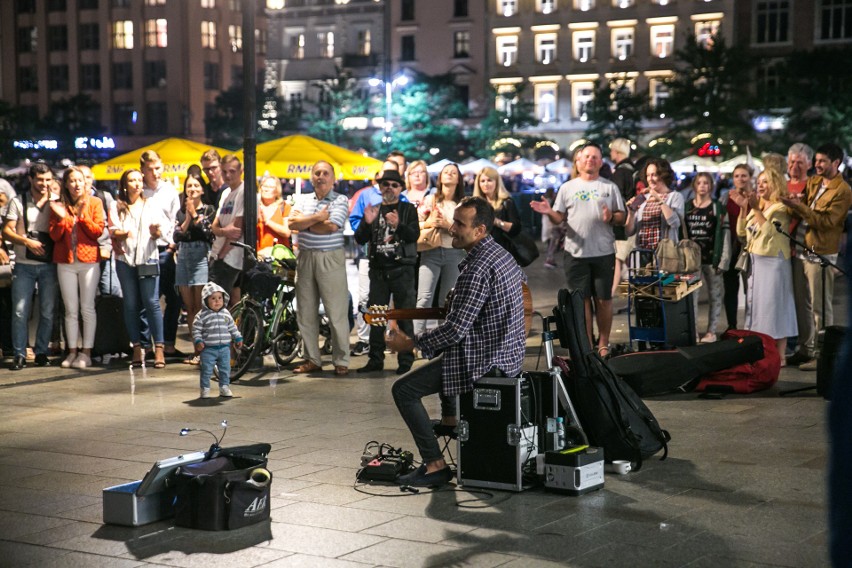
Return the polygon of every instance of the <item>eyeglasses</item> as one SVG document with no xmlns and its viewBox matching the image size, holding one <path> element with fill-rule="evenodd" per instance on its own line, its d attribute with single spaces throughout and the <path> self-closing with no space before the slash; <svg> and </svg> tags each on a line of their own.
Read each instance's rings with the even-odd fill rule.
<svg viewBox="0 0 852 568">
<path fill-rule="evenodd" d="M 204 167 L 201 169 L 206 172 L 213 171 L 220 169 L 220 168 L 217 164 L 216 166 L 212 166 Z"/>
<path fill-rule="evenodd" d="M 380 182 L 381 187 L 389 187 L 395 189 L 402 187 L 399 183 L 395 182 L 385 181 L 381 181 L 383 182 Z"/>
</svg>

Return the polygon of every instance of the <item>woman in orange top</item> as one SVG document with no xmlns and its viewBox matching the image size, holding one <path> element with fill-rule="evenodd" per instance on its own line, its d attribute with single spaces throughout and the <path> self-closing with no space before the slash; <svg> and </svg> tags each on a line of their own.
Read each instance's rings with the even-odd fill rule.
<svg viewBox="0 0 852 568">
<path fill-rule="evenodd" d="M 61 364 L 63 368 L 73 367 L 83 369 L 91 367 L 91 350 L 94 344 L 96 324 L 95 297 L 100 277 L 98 239 L 102 235 L 105 224 L 105 219 L 102 201 L 86 192 L 87 185 L 83 172 L 75 167 L 70 167 L 63 176 L 59 201 L 50 201 L 51 213 L 49 229 L 50 236 L 56 242 L 53 259 L 57 266 L 57 272 L 61 296 L 65 306 L 65 323 L 68 354 Z M 83 320 L 82 352 L 78 353 L 79 331 L 79 319 L 81 312 Z"/>
<path fill-rule="evenodd" d="M 271 176 L 266 176 L 261 179 L 259 186 L 258 220 L 257 227 L 258 251 L 271 247 L 276 243 L 291 247 L 291 233 L 287 221 L 290 212 L 291 206 L 282 199 L 282 185 L 278 178 Z"/>
</svg>

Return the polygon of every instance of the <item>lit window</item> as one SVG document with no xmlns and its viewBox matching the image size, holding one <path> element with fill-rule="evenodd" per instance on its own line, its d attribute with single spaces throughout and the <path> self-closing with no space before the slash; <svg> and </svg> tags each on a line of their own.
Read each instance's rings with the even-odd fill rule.
<svg viewBox="0 0 852 568">
<path fill-rule="evenodd" d="M 320 57 L 329 58 L 334 58 L 334 53 L 335 39 L 334 32 L 331 31 L 327 32 L 318 32 L 317 37 L 320 50 Z"/>
<path fill-rule="evenodd" d="M 268 37 L 266 29 L 255 29 L 255 45 L 257 54 L 266 54 L 268 46 Z"/>
<path fill-rule="evenodd" d="M 304 59 L 305 35 L 302 33 L 298 33 L 290 36 L 290 57 L 294 59 Z"/>
<path fill-rule="evenodd" d="M 156 6 L 160 5 L 161 6 L 166 4 L 166 0 L 145 0 L 145 4 L 149 6 Z"/>
<path fill-rule="evenodd" d="M 201 42 L 202 48 L 211 49 L 216 49 L 217 39 L 217 34 L 216 23 L 211 21 L 201 21 Z"/>
<path fill-rule="evenodd" d="M 595 5 L 595 0 L 574 0 L 574 9 L 581 11 L 588 11 L 594 9 Z"/>
<path fill-rule="evenodd" d="M 497 36 L 497 57 L 499 64 L 509 67 L 517 62 L 518 48 L 518 40 L 517 36 L 511 35 Z"/>
<path fill-rule="evenodd" d="M 651 26 L 651 52 L 653 56 L 660 58 L 670 57 L 673 53 L 674 41 L 674 24 L 661 25 Z"/>
<path fill-rule="evenodd" d="M 634 32 L 633 28 L 617 28 L 612 30 L 612 45 L 613 57 L 618 60 L 623 61 L 631 57 L 633 53 L 634 39 Z"/>
<path fill-rule="evenodd" d="M 510 113 L 513 105 L 517 103 L 517 93 L 515 85 L 500 85 L 497 89 L 497 95 L 495 101 L 495 108 L 498 112 L 505 113 Z"/>
<path fill-rule="evenodd" d="M 543 64 L 550 64 L 554 62 L 556 58 L 556 46 L 557 38 L 555 33 L 548 33 L 546 34 L 537 34 L 535 37 L 537 61 Z"/>
<path fill-rule="evenodd" d="M 819 16 L 819 39 L 824 40 L 839 40 L 852 38 L 852 0 L 822 0 Z"/>
<path fill-rule="evenodd" d="M 454 58 L 465 58 L 469 57 L 470 49 L 470 31 L 458 31 L 454 33 Z"/>
<path fill-rule="evenodd" d="M 556 84 L 535 84 L 535 110 L 537 119 L 542 122 L 551 122 L 556 120 Z"/>
<path fill-rule="evenodd" d="M 658 78 L 654 78 L 649 81 L 651 101 L 650 101 L 653 108 L 660 108 L 669 97 L 669 90 L 663 79 Z"/>
<path fill-rule="evenodd" d="M 368 30 L 359 30 L 357 35 L 358 47 L 358 54 L 362 56 L 369 56 L 371 53 L 371 30 L 367 29 Z"/>
<path fill-rule="evenodd" d="M 212 9 L 216 8 L 216 0 L 201 0 L 200 3 L 201 8 Z"/>
<path fill-rule="evenodd" d="M 674 0 L 652 0 L 652 3 L 655 4 L 662 6 L 665 6 L 671 3 Z"/>
<path fill-rule="evenodd" d="M 595 30 L 584 30 L 582 31 L 576 31 L 573 33 L 574 53 L 574 59 L 580 62 L 588 62 L 594 58 Z"/>
<path fill-rule="evenodd" d="M 518 0 L 498 0 L 498 7 L 499 13 L 506 17 L 514 16 L 518 11 Z"/>
<path fill-rule="evenodd" d="M 712 39 L 717 33 L 721 23 L 719 20 L 712 20 L 710 21 L 700 21 L 695 23 L 695 34 L 697 43 L 709 49 L 712 45 Z"/>
<path fill-rule="evenodd" d="M 537 0 L 537 12 L 544 14 L 550 14 L 556 10 L 556 0 Z"/>
<path fill-rule="evenodd" d="M 133 49 L 134 45 L 133 36 L 133 22 L 129 20 L 125 20 L 121 21 L 117 21 L 113 23 L 113 46 L 117 49 Z"/>
<path fill-rule="evenodd" d="M 158 47 L 162 48 L 167 47 L 167 19 L 150 19 L 145 21 L 146 28 L 145 32 L 146 44 L 147 47 Z"/>
<path fill-rule="evenodd" d="M 593 101 L 594 95 L 594 84 L 590 82 L 576 82 L 572 84 L 572 101 L 573 115 L 577 120 L 584 121 L 588 121 L 587 106 Z"/>
<path fill-rule="evenodd" d="M 242 51 L 242 27 L 239 25 L 229 25 L 228 29 L 229 35 L 229 43 L 231 51 L 235 53 Z"/>
<path fill-rule="evenodd" d="M 635 0 L 613 0 L 613 7 L 620 8 L 627 8 L 632 6 L 635 5 Z"/>
<path fill-rule="evenodd" d="M 783 43 L 789 41 L 790 15 L 790 4 L 789 0 L 761 0 L 756 3 L 755 12 L 756 23 L 755 34 L 755 42 L 759 44 L 778 43 Z"/>
</svg>

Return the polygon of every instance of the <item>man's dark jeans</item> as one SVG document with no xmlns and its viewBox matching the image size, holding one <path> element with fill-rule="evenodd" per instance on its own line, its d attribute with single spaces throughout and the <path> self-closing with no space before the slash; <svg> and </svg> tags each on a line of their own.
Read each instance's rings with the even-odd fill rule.
<svg viewBox="0 0 852 568">
<path fill-rule="evenodd" d="M 415 307 L 417 293 L 415 285 L 415 267 L 411 265 L 387 269 L 370 269 L 369 274 L 370 283 L 369 298 L 369 305 L 388 305 L 392 294 L 395 309 L 410 309 Z M 369 360 L 380 363 L 384 362 L 385 338 L 385 328 L 381 326 L 373 326 L 370 331 L 369 341 L 370 347 Z M 404 367 L 410 367 L 415 359 L 412 351 L 397 354 L 399 366 Z M 408 336 L 413 338 L 413 324 L 411 320 L 400 320 L 398 325 L 400 330 Z"/>
<path fill-rule="evenodd" d="M 426 463 L 438 460 L 443 457 L 436 437 L 433 431 L 431 420 L 422 402 L 422 397 L 442 392 L 442 377 L 443 355 L 431 360 L 427 363 L 407 373 L 395 382 L 392 388 L 392 395 L 400 414 L 411 432 L 423 462 Z M 456 417 L 456 397 L 447 397 L 441 394 L 441 416 Z"/>
<path fill-rule="evenodd" d="M 176 267 L 174 253 L 164 249 L 159 253 L 159 264 L 160 268 L 159 283 L 160 288 L 158 293 L 165 298 L 165 310 L 163 316 L 163 323 L 164 341 L 166 345 L 175 345 L 177 330 L 181 308 L 181 299 L 175 288 Z"/>
</svg>

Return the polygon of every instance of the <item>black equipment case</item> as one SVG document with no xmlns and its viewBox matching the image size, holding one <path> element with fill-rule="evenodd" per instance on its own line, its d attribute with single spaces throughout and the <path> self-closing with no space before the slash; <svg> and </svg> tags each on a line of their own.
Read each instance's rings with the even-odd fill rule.
<svg viewBox="0 0 852 568">
<path fill-rule="evenodd" d="M 270 493 L 272 477 L 267 468 L 267 457 L 272 447 L 268 444 L 256 444 L 247 446 L 219 449 L 205 460 L 179 468 L 176 478 L 175 525 L 183 527 L 215 531 L 236 529 L 268 519 L 270 514 Z"/>
</svg>

